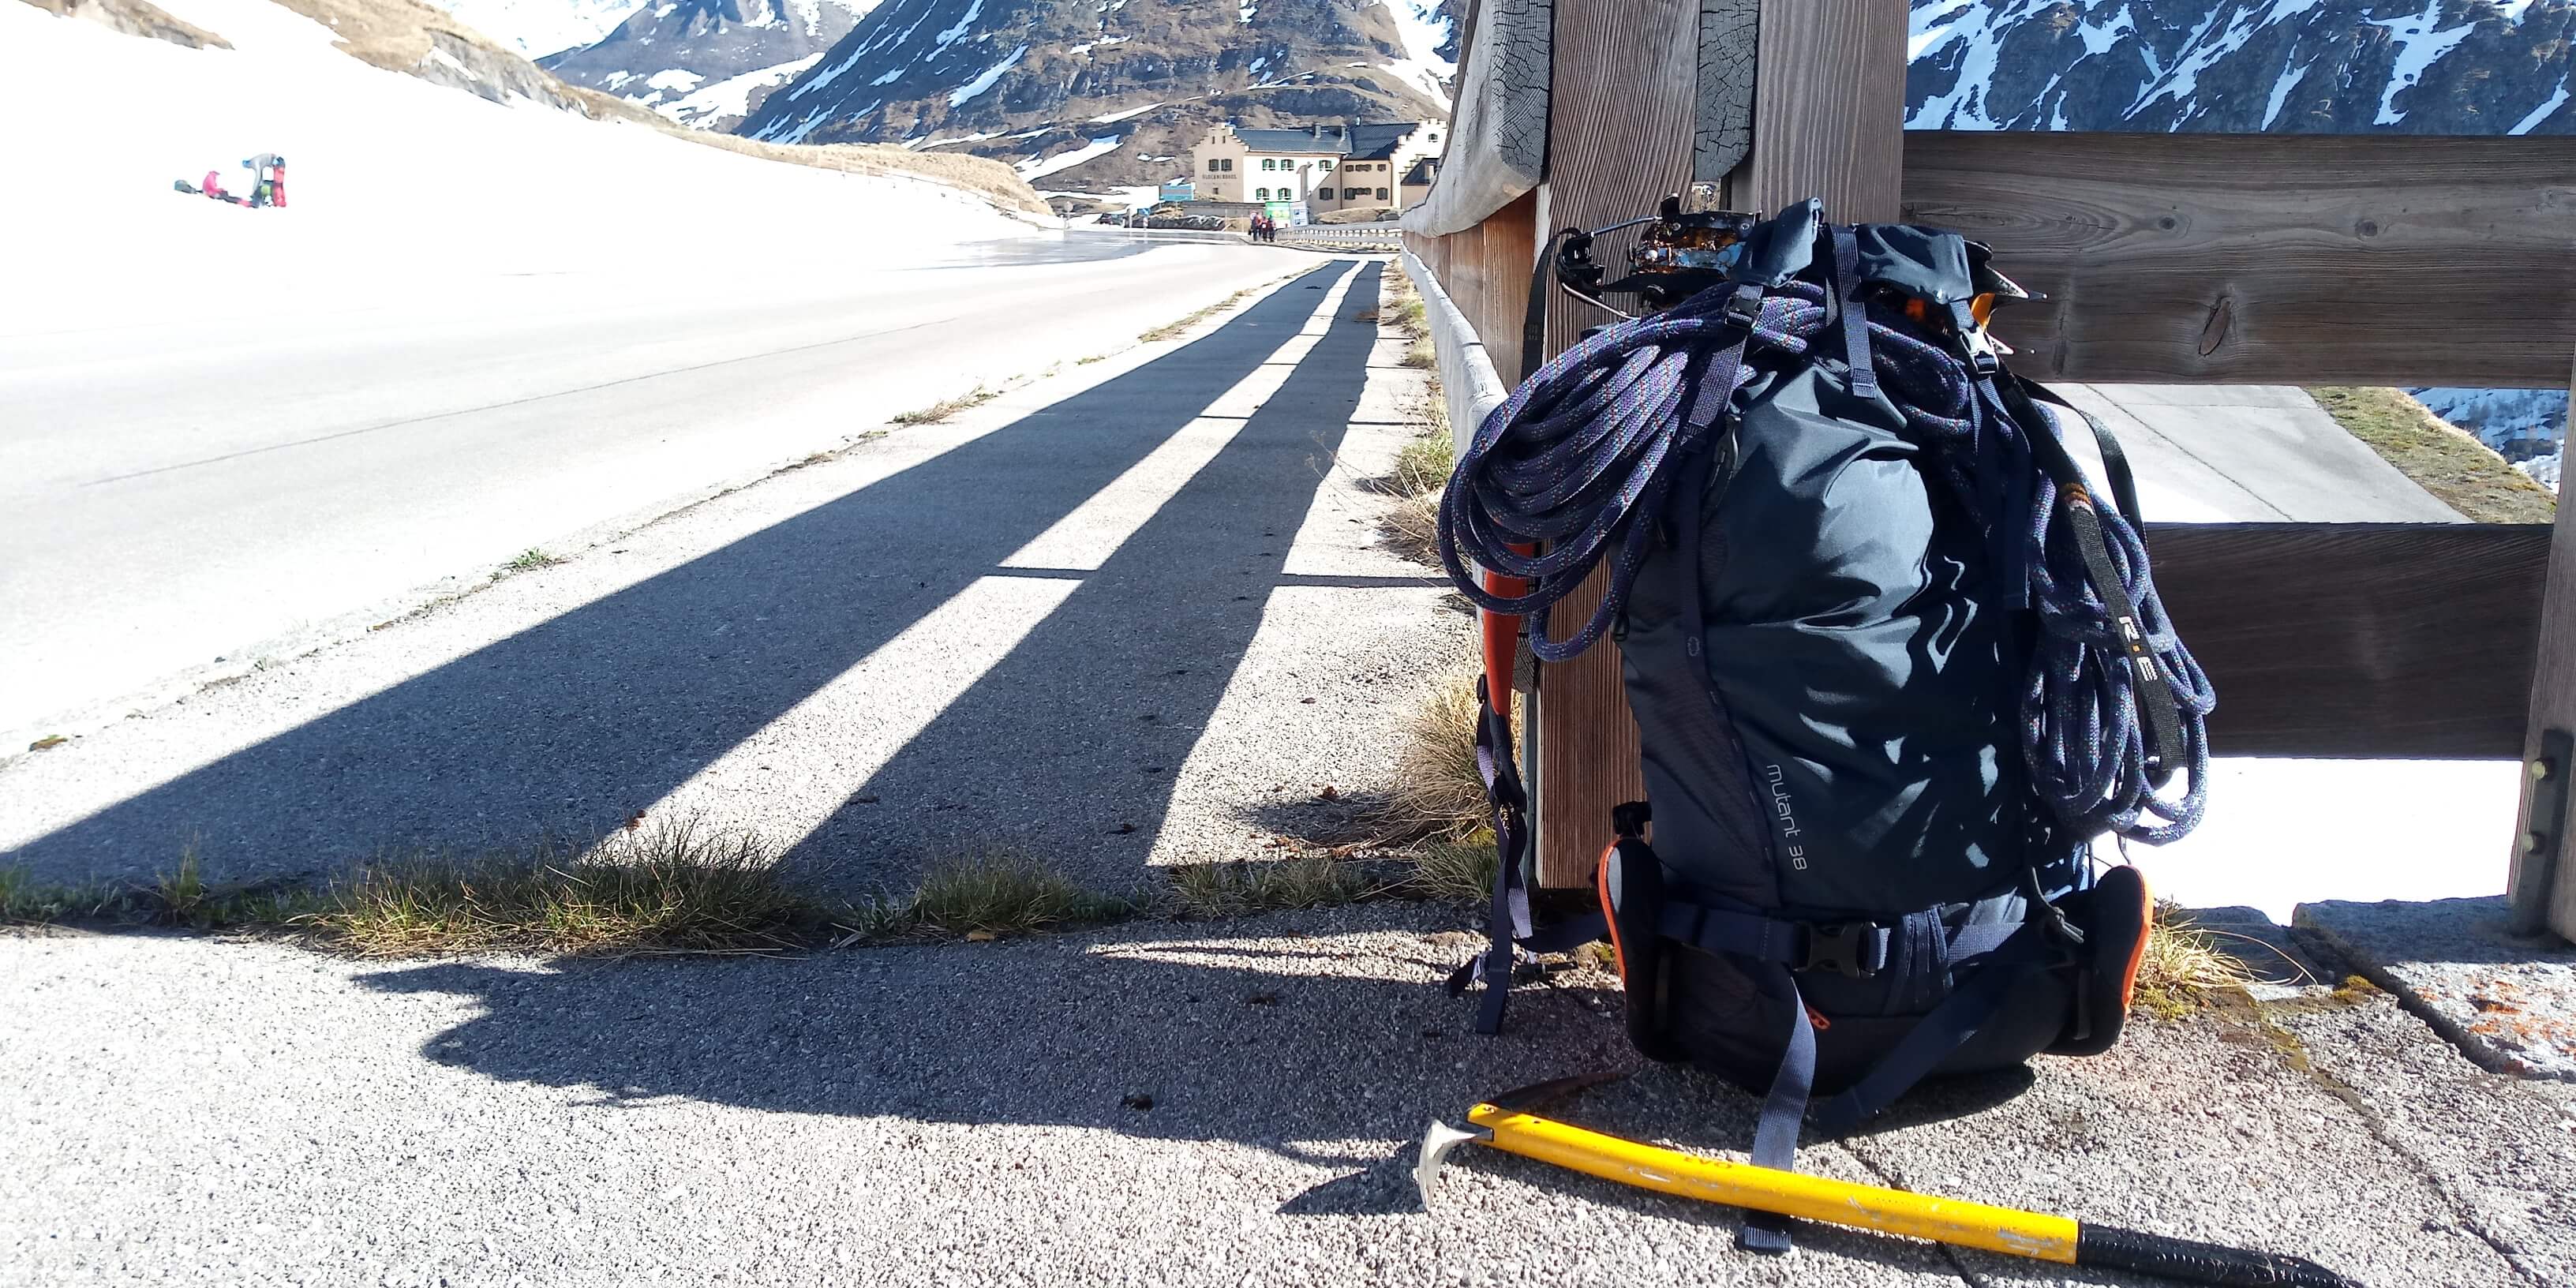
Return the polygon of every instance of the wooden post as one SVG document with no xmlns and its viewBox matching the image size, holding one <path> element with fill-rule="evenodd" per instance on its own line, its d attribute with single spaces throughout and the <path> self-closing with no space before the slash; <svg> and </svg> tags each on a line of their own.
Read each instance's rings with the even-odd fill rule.
<svg viewBox="0 0 2576 1288">
<path fill-rule="evenodd" d="M 1684 190 L 1692 176 L 1699 60 L 1697 0 L 1559 0 L 1554 19 L 1547 186 L 1550 224 L 1593 228 L 1652 212 L 1663 195 Z M 1540 886 L 1582 886 L 1609 831 L 1609 809 L 1616 803 L 1644 798 L 1636 733 L 1625 703 L 1618 649 L 1606 638 L 1576 660 L 1541 668 L 1538 736 L 1537 871 Z M 1554 357 L 1585 329 L 1611 319 L 1560 295 L 1548 303 L 1545 356 Z M 1606 586 L 1606 572 L 1598 572 L 1551 613 L 1552 629 L 1570 633 L 1594 611 Z M 1623 256 L 1629 241 L 1623 233 L 1596 252 Z"/>
<path fill-rule="evenodd" d="M 2542 609 L 2524 749 L 2526 767 L 2541 755 L 2543 738 L 2552 730 L 2576 733 L 2576 510 L 2562 464 L 2559 501 Z M 2570 826 L 2576 823 L 2576 785 L 2552 791 L 2533 791 L 2537 785 L 2526 779 L 2508 885 L 2517 906 L 2529 898 L 2545 911 L 2547 926 L 2561 937 L 2576 942 L 2576 861 L 2571 861 Z M 2554 801 L 2556 818 L 2534 817 L 2534 802 Z M 2576 767 L 2563 760 L 2552 768 L 2564 780 Z M 2539 850 L 2526 846 L 2528 837 L 2542 840 Z M 2546 883 L 2535 889 L 2525 889 L 2535 882 Z"/>
<path fill-rule="evenodd" d="M 1752 151 L 1728 185 L 1730 208 L 1765 210 L 1813 196 L 1824 198 L 1830 217 L 1841 222 L 1894 220 L 1899 214 L 1907 9 L 1888 0 L 1766 0 L 1759 17 Z M 1664 194 L 1682 191 L 1692 179 L 1700 62 L 1696 0 L 1562 0 L 1557 11 L 1548 190 L 1552 225 L 1594 227 L 1650 212 Z M 1610 806 L 1643 797 L 1637 734 L 1625 701 L 1617 648 L 1607 639 L 1573 662 L 1548 666 L 1541 672 L 1538 873 L 1543 887 L 1581 886 L 1608 832 Z M 1553 355 L 1601 318 L 1562 298 L 1549 305 L 1548 354 Z M 1605 578 L 1599 573 L 1556 608 L 1553 626 L 1569 633 L 1597 606 Z M 1615 266 L 1629 243 L 1623 238 L 1596 253 Z"/>
</svg>

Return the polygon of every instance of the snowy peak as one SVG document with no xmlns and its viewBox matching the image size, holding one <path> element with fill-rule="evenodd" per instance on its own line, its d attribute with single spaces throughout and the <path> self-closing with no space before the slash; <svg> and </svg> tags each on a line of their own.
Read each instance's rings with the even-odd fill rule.
<svg viewBox="0 0 2576 1288">
<path fill-rule="evenodd" d="M 1908 127 L 1922 129 L 2033 129 L 2246 132 L 2501 134 L 2568 131 L 2568 43 L 2576 12 L 2568 0 L 1912 0 Z"/>
<path fill-rule="evenodd" d="M 1313 121 L 1438 119 L 1445 115 L 1459 29 L 1457 0 L 1097 0 L 1079 5 L 1030 0 L 885 0 L 795 84 L 773 95 L 739 127 L 745 134 L 780 142 L 872 141 L 959 148 L 1011 160 L 1032 177 L 1082 167 L 1078 179 L 1096 184 L 1144 182 L 1176 175 L 1186 146 L 1217 119 L 1265 126 Z"/>
<path fill-rule="evenodd" d="M 682 123 L 716 129 L 730 129 L 771 93 L 810 69 L 823 51 L 849 31 L 873 6 L 874 0 L 653 0 L 595 42 L 542 60 L 544 66 L 566 81 L 628 98 Z"/>
</svg>

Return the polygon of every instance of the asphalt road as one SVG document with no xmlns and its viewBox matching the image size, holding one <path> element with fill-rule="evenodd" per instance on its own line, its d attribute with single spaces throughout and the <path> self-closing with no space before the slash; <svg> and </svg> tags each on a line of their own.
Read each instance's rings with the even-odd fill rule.
<svg viewBox="0 0 2576 1288">
<path fill-rule="evenodd" d="M 14 741 L 93 726 L 193 683 L 353 631 L 520 554 L 642 519 L 885 425 L 890 415 L 1132 343 L 1140 331 L 1312 262 L 1273 250 L 1082 232 L 915 252 L 860 274 L 815 278 L 688 258 L 626 274 L 423 279 L 412 296 L 185 307 L 147 326 L 50 332 L 23 315 L 0 330 L 0 693 L 0 736 Z"/>
</svg>

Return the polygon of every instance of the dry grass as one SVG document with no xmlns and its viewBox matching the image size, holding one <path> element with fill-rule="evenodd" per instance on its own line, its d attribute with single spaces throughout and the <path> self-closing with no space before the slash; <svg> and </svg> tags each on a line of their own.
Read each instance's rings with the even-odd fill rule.
<svg viewBox="0 0 2576 1288">
<path fill-rule="evenodd" d="M 1323 857 L 1307 857 L 1275 861 L 1194 865 L 1170 869 L 1165 908 L 1171 915 L 1191 919 L 1229 918 L 1267 911 L 1340 906 L 1395 892 L 1396 885 L 1376 880 L 1354 865 Z"/>
<path fill-rule="evenodd" d="M 1416 862 L 1412 881 L 1413 891 L 1426 898 L 1449 903 L 1482 904 L 1490 897 L 1498 857 L 1492 832 L 1478 831 L 1454 839 L 1435 841 L 1424 847 Z"/>
<path fill-rule="evenodd" d="M 2168 1020 L 2200 1010 L 2216 994 L 2242 988 L 2253 976 L 2243 961 L 2219 947 L 2219 936 L 2194 924 L 2170 901 L 2158 902 L 2133 994 L 2133 1007 Z"/>
<path fill-rule="evenodd" d="M 1057 870 L 1027 856 L 999 850 L 953 857 L 935 865 L 909 900 L 883 908 L 872 925 L 864 927 L 864 938 L 884 939 L 993 938 L 1126 919 L 1139 910 L 1136 900 L 1087 892 Z"/>
<path fill-rule="evenodd" d="M 1487 823 L 1489 811 L 1474 744 L 1479 707 L 1475 698 L 1476 668 L 1461 666 L 1431 675 L 1399 729 L 1395 781 L 1377 824 L 1399 837 L 1448 841 L 1471 835 Z M 1519 702 L 1515 694 L 1514 714 L 1517 721 Z"/>
<path fill-rule="evenodd" d="M 891 423 L 901 425 L 920 425 L 944 422 L 958 413 L 983 404 L 998 396 L 998 392 L 979 386 L 968 394 L 941 400 L 926 407 L 898 413 L 891 418 Z"/>
<path fill-rule="evenodd" d="M 372 863 L 317 895 L 318 905 L 287 922 L 349 952 L 374 957 L 496 951 L 583 955 L 677 952 L 774 952 L 811 946 L 847 915 L 847 909 L 814 897 L 781 877 L 773 849 L 751 837 L 681 824 L 618 833 L 585 853 L 557 846 L 461 859 L 424 853 Z"/>
<path fill-rule="evenodd" d="M 1145 342 L 1158 342 L 1176 339 L 1200 323 L 1233 307 L 1255 292 L 1255 288 L 1247 288 L 1236 292 L 1219 303 L 1198 310 L 1184 317 L 1141 333 L 1138 338 Z"/>
<path fill-rule="evenodd" d="M 2549 523 L 2555 518 L 2556 496 L 2474 437 L 2441 420 L 2400 389 L 2366 387 L 2320 387 L 2307 390 L 2338 423 L 2430 493 L 2475 523 Z"/>
<path fill-rule="evenodd" d="M 855 174 L 904 176 L 931 180 L 978 194 L 1002 209 L 1052 219 L 1055 214 L 1009 164 L 988 158 L 944 151 L 915 151 L 896 145 L 862 144 L 786 145 L 678 126 L 656 116 L 653 120 L 668 132 L 696 142 L 751 156 Z"/>
<path fill-rule="evenodd" d="M 1432 426 L 1401 449 L 1393 470 L 1379 482 L 1381 487 L 1395 496 L 1395 504 L 1382 516 L 1381 525 L 1389 546 L 1424 564 L 1438 564 L 1438 522 L 1443 492 L 1454 465 L 1454 449 L 1445 418 L 1435 398 L 1432 402 Z"/>
<path fill-rule="evenodd" d="M 84 18 L 133 35 L 163 40 L 191 48 L 213 47 L 227 49 L 234 47 L 223 37 L 179 19 L 146 0 L 26 0 L 37 7 L 60 15 Z"/>
</svg>

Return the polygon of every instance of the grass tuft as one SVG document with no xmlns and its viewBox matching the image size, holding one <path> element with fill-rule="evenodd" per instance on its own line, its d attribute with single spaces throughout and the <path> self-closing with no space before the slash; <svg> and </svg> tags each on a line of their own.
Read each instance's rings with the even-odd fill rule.
<svg viewBox="0 0 2576 1288">
<path fill-rule="evenodd" d="M 968 394 L 945 399 L 925 407 L 897 413 L 890 419 L 890 423 L 909 426 L 944 422 L 960 412 L 979 406 L 998 396 L 998 392 L 980 385 Z"/>
<path fill-rule="evenodd" d="M 2242 988 L 2253 976 L 2242 960 L 2220 948 L 2218 936 L 2192 922 L 2172 901 L 2158 901 L 2133 993 L 2133 1006 L 2163 1019 L 2176 1019 L 2205 1007 L 2216 994 Z"/>
<path fill-rule="evenodd" d="M 1286 860 L 1193 865 L 1171 869 L 1167 903 L 1173 916 L 1194 919 L 1230 918 L 1268 911 L 1342 906 L 1388 892 L 1389 888 L 1353 866 L 1324 857 L 1305 857 Z"/>
<path fill-rule="evenodd" d="M 1176 339 L 1198 324 L 1234 306 L 1255 292 L 1256 287 L 1237 291 L 1218 303 L 1196 311 L 1184 317 L 1140 333 L 1138 340 L 1151 343 Z"/>
<path fill-rule="evenodd" d="M 1481 904 L 1490 897 L 1498 858 L 1492 832 L 1480 831 L 1456 838 L 1431 842 L 1421 852 L 1409 885 L 1419 896 L 1446 903 Z"/>
<path fill-rule="evenodd" d="M 1454 449 L 1444 413 L 1433 399 L 1423 415 L 1427 428 L 1400 450 L 1393 469 L 1379 483 L 1380 488 L 1395 495 L 1396 503 L 1382 516 L 1381 525 L 1390 548 L 1425 564 L 1437 564 L 1438 518 L 1443 491 L 1454 465 Z"/>
<path fill-rule="evenodd" d="M 951 859 L 933 867 L 907 902 L 881 909 L 868 938 L 990 937 L 1123 919 L 1136 911 L 1136 900 L 1087 892 L 1055 868 L 1025 856 L 1004 852 L 990 852 Z"/>
<path fill-rule="evenodd" d="M 554 566 L 568 561 L 563 557 L 554 555 L 539 548 L 531 547 L 513 558 L 502 566 L 501 573 L 527 572 Z"/>
<path fill-rule="evenodd" d="M 31 741 L 27 748 L 31 752 L 47 751 L 66 744 L 71 740 L 66 737 L 58 734 L 50 734 Z"/>
<path fill-rule="evenodd" d="M 2441 501 L 2471 521 L 2483 523 L 2552 523 L 2557 503 L 2553 493 L 2466 432 L 2447 424 L 2400 389 L 2367 387 L 2317 387 L 2307 391 L 2340 425 Z"/>
<path fill-rule="evenodd" d="M 556 846 L 462 859 L 425 853 L 377 862 L 321 892 L 317 906 L 289 922 L 363 956 L 404 956 L 477 951 L 515 951 L 573 955 L 672 952 L 774 951 L 808 946 L 829 931 L 844 911 L 799 889 L 779 875 L 773 850 L 752 837 L 682 823 L 620 833 L 581 854 Z"/>
<path fill-rule="evenodd" d="M 1395 782 L 1378 822 L 1396 835 L 1431 840 L 1454 840 L 1470 836 L 1487 823 L 1488 806 L 1473 744 L 1479 708 L 1475 696 L 1476 668 L 1464 666 L 1432 674 L 1399 730 Z"/>
</svg>

